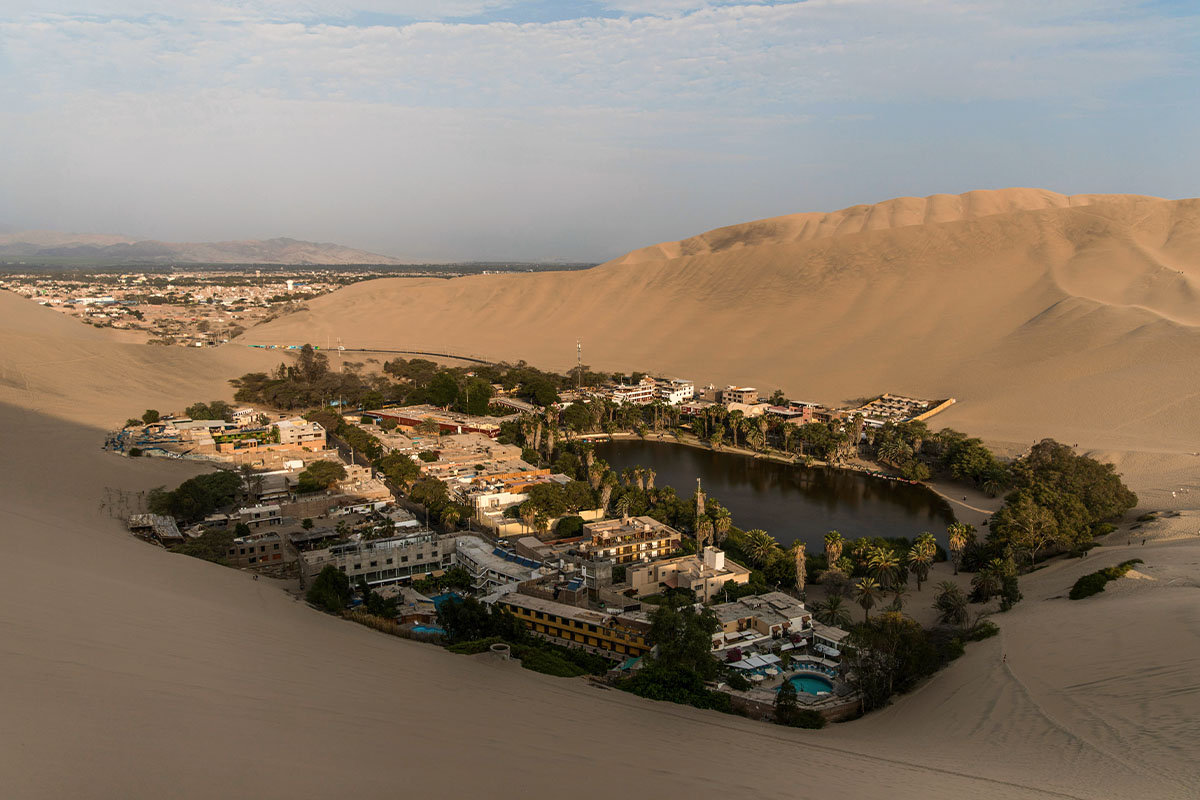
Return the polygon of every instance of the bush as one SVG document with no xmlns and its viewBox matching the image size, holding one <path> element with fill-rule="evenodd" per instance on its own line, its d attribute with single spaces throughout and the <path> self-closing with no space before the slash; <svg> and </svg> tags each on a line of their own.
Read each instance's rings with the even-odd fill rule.
<svg viewBox="0 0 1200 800">
<path fill-rule="evenodd" d="M 555 534 L 556 538 L 568 538 L 578 536 L 583 532 L 584 520 L 579 516 L 566 516 L 559 521 L 555 528 Z"/>
<path fill-rule="evenodd" d="M 577 677 L 588 674 L 588 670 L 582 668 L 564 658 L 559 654 L 548 650 L 535 647 L 522 647 L 518 656 L 523 668 L 545 674 L 561 677 Z"/>
<path fill-rule="evenodd" d="M 450 645 L 446 648 L 451 652 L 458 654 L 473 655 L 485 652 L 494 644 L 498 644 L 503 642 L 502 637 L 494 636 L 481 639 L 461 642 L 457 644 Z"/>
<path fill-rule="evenodd" d="M 143 451 L 141 448 L 133 447 L 129 449 L 129 457 L 139 457 L 143 456 Z"/>
<path fill-rule="evenodd" d="M 339 613 L 349 604 L 351 597 L 349 577 L 332 565 L 326 565 L 320 573 L 306 594 L 306 600 L 312 605 L 332 613 Z"/>
<path fill-rule="evenodd" d="M 422 451 L 418 454 L 418 458 L 422 461 L 428 463 L 436 462 L 438 459 L 438 455 L 431 451 Z"/>
<path fill-rule="evenodd" d="M 1108 581 L 1118 579 L 1126 574 L 1134 565 L 1143 563 L 1141 559 L 1133 559 L 1080 577 L 1075 583 L 1068 594 L 1069 599 L 1076 600 L 1085 598 L 1106 590 L 1105 585 Z"/>
<path fill-rule="evenodd" d="M 797 711 L 790 725 L 794 727 L 809 729 L 822 729 L 827 725 L 826 720 L 819 712 L 809 709 L 802 709 Z"/>
<path fill-rule="evenodd" d="M 987 620 L 981 621 L 965 635 L 968 641 L 980 641 L 998 635 L 1000 630 L 998 626 L 992 622 Z"/>
</svg>

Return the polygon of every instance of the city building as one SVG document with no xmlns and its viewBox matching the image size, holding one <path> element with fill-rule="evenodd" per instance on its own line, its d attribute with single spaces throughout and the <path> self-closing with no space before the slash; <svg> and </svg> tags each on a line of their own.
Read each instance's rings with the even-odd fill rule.
<svg viewBox="0 0 1200 800">
<path fill-rule="evenodd" d="M 275 504 L 261 505 L 240 508 L 237 513 L 240 522 L 255 530 L 263 527 L 283 525 L 283 518 L 281 506 Z"/>
<path fill-rule="evenodd" d="M 516 592 L 512 592 L 494 598 L 494 602 L 506 609 L 535 634 L 557 644 L 581 648 L 617 660 L 645 655 L 651 647 L 646 638 L 650 628 L 648 616 L 641 612 L 627 612 L 615 615 L 574 606 Z"/>
<path fill-rule="evenodd" d="M 293 447 L 306 447 L 312 449 L 324 449 L 326 445 L 326 431 L 319 423 L 306 421 L 300 418 L 277 421 L 272 426 L 278 433 L 278 444 Z"/>
<path fill-rule="evenodd" d="M 493 439 L 500 435 L 499 419 L 490 417 L 480 417 L 444 410 L 431 405 L 415 405 L 406 407 L 381 409 L 364 411 L 362 416 L 374 420 L 377 424 L 385 421 L 391 421 L 403 428 L 414 428 L 426 422 L 436 424 L 440 432 L 457 434 L 470 433 L 480 433 Z"/>
<path fill-rule="evenodd" d="M 745 387 L 727 386 L 720 391 L 719 402 L 725 405 L 736 403 L 750 406 L 758 404 L 758 389 L 751 387 Z"/>
<path fill-rule="evenodd" d="M 477 591 L 487 593 L 507 585 L 530 580 L 538 576 L 541 562 L 494 545 L 477 536 L 466 535 L 458 537 L 455 543 L 454 564 L 465 569 L 472 576 L 472 588 Z"/>
<path fill-rule="evenodd" d="M 633 385 L 619 384 L 611 388 L 610 395 L 613 402 L 619 404 L 629 403 L 643 405 L 652 402 L 655 396 L 656 382 L 648 377 Z"/>
<path fill-rule="evenodd" d="M 329 564 L 348 575 L 353 586 L 361 578 L 373 587 L 424 577 L 454 565 L 455 537 L 425 530 L 394 537 L 342 544 L 301 554 L 303 572 L 307 585 Z"/>
<path fill-rule="evenodd" d="M 296 559 L 280 532 L 268 531 L 235 538 L 227 552 L 226 560 L 230 566 L 238 568 L 257 568 L 265 566 L 280 565 Z"/>
<path fill-rule="evenodd" d="M 628 566 L 627 579 L 637 596 L 657 593 L 665 588 L 685 588 L 693 591 L 698 600 L 706 602 L 719 596 L 726 582 L 731 580 L 738 584 L 749 583 L 750 569 L 725 558 L 725 552 L 712 547 L 706 547 L 701 555 L 688 555 Z"/>
<path fill-rule="evenodd" d="M 744 648 L 765 639 L 775 639 L 798 634 L 810 634 L 813 628 L 813 617 L 802 602 L 780 591 L 740 598 L 736 601 L 712 605 L 712 609 L 721 626 L 713 635 L 713 650 L 722 650 L 734 647 Z"/>
<path fill-rule="evenodd" d="M 584 542 L 580 549 L 592 558 L 607 558 L 618 564 L 625 564 L 637 561 L 647 561 L 672 555 L 679 549 L 682 541 L 682 533 L 648 516 L 606 520 L 586 523 L 583 527 Z"/>
<path fill-rule="evenodd" d="M 660 400 L 670 405 L 677 405 L 693 399 L 695 395 L 694 382 L 687 380 L 671 379 L 657 382 L 655 386 L 655 397 Z"/>
</svg>

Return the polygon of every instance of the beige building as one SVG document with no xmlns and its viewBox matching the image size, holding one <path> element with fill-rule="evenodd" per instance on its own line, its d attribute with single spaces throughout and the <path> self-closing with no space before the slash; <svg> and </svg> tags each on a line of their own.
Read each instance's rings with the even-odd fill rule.
<svg viewBox="0 0 1200 800">
<path fill-rule="evenodd" d="M 238 568 L 257 568 L 280 565 L 295 560 L 295 555 L 279 532 L 271 531 L 235 538 L 227 552 L 226 559 L 230 566 Z"/>
<path fill-rule="evenodd" d="M 292 447 L 306 447 L 312 449 L 324 449 L 326 445 L 326 433 L 324 429 L 319 423 L 306 421 L 298 418 L 274 422 L 274 428 L 278 431 L 279 439 L 279 444 Z"/>
<path fill-rule="evenodd" d="M 657 593 L 664 588 L 686 588 L 692 590 L 698 599 L 705 602 L 719 597 L 724 584 L 731 580 L 738 584 L 747 584 L 750 578 L 750 569 L 725 558 L 725 553 L 717 548 L 706 547 L 701 555 L 681 556 L 660 561 L 631 565 L 627 571 L 627 579 L 638 596 Z"/>
<path fill-rule="evenodd" d="M 648 516 L 596 521 L 583 525 L 585 541 L 581 548 L 589 557 L 594 559 L 607 558 L 618 564 L 626 564 L 639 561 L 647 561 L 672 555 L 679 549 L 682 539 L 680 532 Z"/>
<path fill-rule="evenodd" d="M 301 557 L 306 586 L 329 564 L 348 575 L 352 586 L 361 578 L 372 586 L 391 584 L 415 578 L 424 578 L 434 572 L 451 567 L 454 561 L 454 537 L 450 535 L 439 535 L 431 531 L 421 531 L 410 534 L 384 539 L 348 543 L 303 553 Z"/>
<path fill-rule="evenodd" d="M 808 635 L 812 633 L 813 617 L 802 601 L 780 592 L 771 592 L 744 597 L 733 602 L 714 604 L 712 608 L 721 626 L 713 635 L 713 650 L 720 650 L 736 646 L 745 647 L 764 639 L 775 639 L 797 634 Z"/>
</svg>

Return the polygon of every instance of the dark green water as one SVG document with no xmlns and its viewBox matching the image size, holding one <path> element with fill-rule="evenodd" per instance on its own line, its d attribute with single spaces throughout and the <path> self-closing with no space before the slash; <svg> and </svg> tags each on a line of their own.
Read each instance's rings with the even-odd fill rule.
<svg viewBox="0 0 1200 800">
<path fill-rule="evenodd" d="M 785 547 L 800 538 L 811 551 L 822 551 L 824 533 L 836 529 L 849 539 L 864 536 L 913 536 L 928 530 L 945 546 L 946 526 L 955 520 L 948 503 L 925 487 L 873 478 L 856 472 L 816 467 L 808 468 L 673 444 L 636 440 L 597 442 L 595 453 L 617 471 L 638 465 L 656 470 L 656 486 L 672 486 L 681 497 L 692 496 L 699 476 L 705 492 L 730 510 L 735 525 L 742 529 L 763 528 Z"/>
</svg>

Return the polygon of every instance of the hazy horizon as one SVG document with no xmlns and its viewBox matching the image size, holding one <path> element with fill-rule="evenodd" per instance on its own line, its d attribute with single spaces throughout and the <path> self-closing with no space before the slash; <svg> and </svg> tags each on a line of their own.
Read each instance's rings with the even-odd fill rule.
<svg viewBox="0 0 1200 800">
<path fill-rule="evenodd" d="M 54 13 L 19 0 L 0 3 L 0 222 L 10 227 L 121 234 L 175 242 L 289 238 L 336 243 L 409 260 L 603 261 L 638 247 L 752 219 L 802 211 L 823 211 L 904 196 L 1028 185 L 1065 193 L 1138 193 L 1172 198 L 1200 195 L 1198 9 L 1183 2 L 1003 2 L 904 4 L 887 0 L 732 3 L 695 0 L 594 0 L 558 3 L 493 0 L 304 2 L 179 3 L 166 12 L 144 0 L 119 0 L 100 15 L 78 0 L 63 0 Z"/>
</svg>

